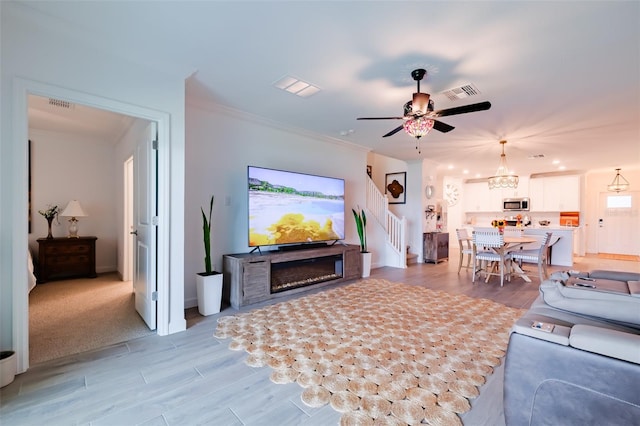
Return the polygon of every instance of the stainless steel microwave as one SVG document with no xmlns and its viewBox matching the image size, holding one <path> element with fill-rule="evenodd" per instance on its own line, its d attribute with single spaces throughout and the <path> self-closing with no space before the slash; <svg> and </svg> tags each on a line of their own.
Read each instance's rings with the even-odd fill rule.
<svg viewBox="0 0 640 426">
<path fill-rule="evenodd" d="M 529 198 L 505 198 L 502 202 L 503 211 L 529 211 L 530 205 Z"/>
</svg>

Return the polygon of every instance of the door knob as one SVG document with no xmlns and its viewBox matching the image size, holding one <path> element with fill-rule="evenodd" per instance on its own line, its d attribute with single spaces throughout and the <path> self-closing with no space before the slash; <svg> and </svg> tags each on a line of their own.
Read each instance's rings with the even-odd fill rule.
<svg viewBox="0 0 640 426">
<path fill-rule="evenodd" d="M 138 236 L 136 235 L 138 235 L 138 231 L 136 229 L 135 231 L 131 231 L 130 234 Z"/>
</svg>

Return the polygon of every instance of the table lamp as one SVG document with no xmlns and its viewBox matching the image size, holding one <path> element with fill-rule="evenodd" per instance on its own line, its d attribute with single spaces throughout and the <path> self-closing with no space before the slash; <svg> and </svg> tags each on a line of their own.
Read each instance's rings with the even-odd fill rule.
<svg viewBox="0 0 640 426">
<path fill-rule="evenodd" d="M 80 204 L 77 200 L 71 200 L 68 204 L 65 209 L 60 215 L 64 217 L 72 217 L 69 220 L 69 227 L 68 229 L 69 233 L 68 238 L 78 238 L 78 228 L 77 224 L 78 222 L 77 217 L 86 217 L 87 215 L 83 210 Z"/>
</svg>

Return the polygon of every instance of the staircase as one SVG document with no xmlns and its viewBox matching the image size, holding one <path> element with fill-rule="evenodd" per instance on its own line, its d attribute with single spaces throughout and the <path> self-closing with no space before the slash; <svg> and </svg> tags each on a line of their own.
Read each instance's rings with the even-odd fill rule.
<svg viewBox="0 0 640 426">
<path fill-rule="evenodd" d="M 386 266 L 405 268 L 407 267 L 406 232 L 407 223 L 404 217 L 400 218 L 389 211 L 388 204 L 388 198 L 378 189 L 370 178 L 367 178 L 366 199 L 366 206 L 369 211 L 386 232 L 387 239 L 385 256 L 380 256 Z"/>
</svg>

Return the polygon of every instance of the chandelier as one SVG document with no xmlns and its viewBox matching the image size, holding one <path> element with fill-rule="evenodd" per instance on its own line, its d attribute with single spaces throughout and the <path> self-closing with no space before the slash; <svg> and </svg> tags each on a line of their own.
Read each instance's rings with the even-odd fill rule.
<svg viewBox="0 0 640 426">
<path fill-rule="evenodd" d="M 500 143 L 502 147 L 502 153 L 500 159 L 499 166 L 494 176 L 490 177 L 488 180 L 489 189 L 510 188 L 517 188 L 519 181 L 519 177 L 511 173 L 508 168 L 506 160 L 506 156 L 504 152 L 504 146 L 507 142 L 506 140 L 502 140 Z"/>
<path fill-rule="evenodd" d="M 625 191 L 629 188 L 629 183 L 624 177 L 620 175 L 620 167 L 616 169 L 616 175 L 611 183 L 607 187 L 608 191 L 617 192 Z"/>
</svg>

